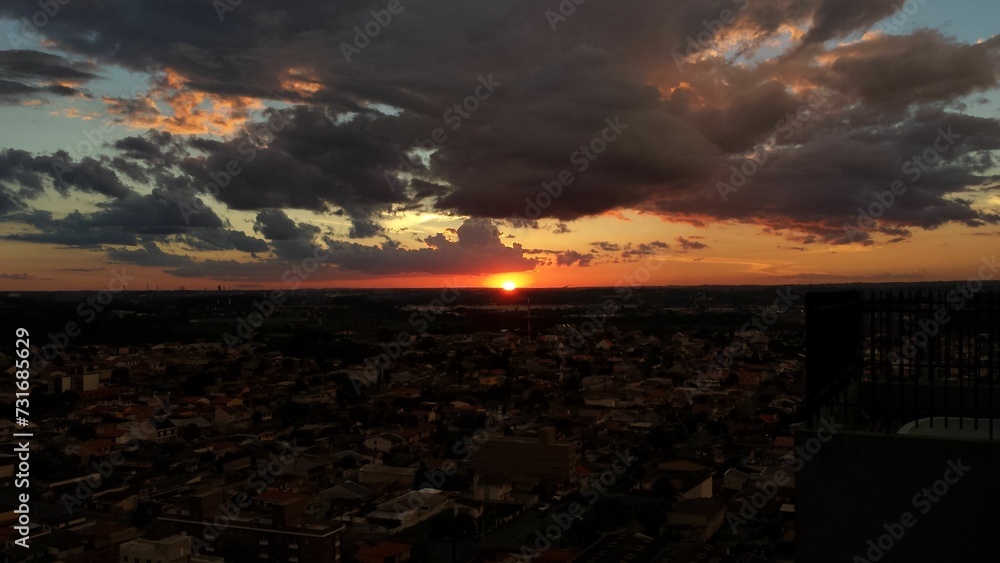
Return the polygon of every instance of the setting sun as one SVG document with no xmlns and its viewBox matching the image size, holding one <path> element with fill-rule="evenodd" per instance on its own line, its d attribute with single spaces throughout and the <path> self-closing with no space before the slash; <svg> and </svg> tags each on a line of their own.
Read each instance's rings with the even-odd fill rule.
<svg viewBox="0 0 1000 563">
<path fill-rule="evenodd" d="M 515 282 L 511 280 L 507 280 L 503 282 L 501 287 L 506 291 L 511 291 L 516 290 L 517 286 Z"/>
</svg>

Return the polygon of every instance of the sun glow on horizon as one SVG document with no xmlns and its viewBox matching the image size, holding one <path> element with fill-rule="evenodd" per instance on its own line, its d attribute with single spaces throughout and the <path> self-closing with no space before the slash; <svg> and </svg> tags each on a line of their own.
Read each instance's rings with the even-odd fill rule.
<svg viewBox="0 0 1000 563">
<path fill-rule="evenodd" d="M 502 284 L 501 286 L 503 290 L 508 291 L 512 291 L 516 289 L 517 288 L 517 284 L 512 280 L 505 280 Z"/>
</svg>

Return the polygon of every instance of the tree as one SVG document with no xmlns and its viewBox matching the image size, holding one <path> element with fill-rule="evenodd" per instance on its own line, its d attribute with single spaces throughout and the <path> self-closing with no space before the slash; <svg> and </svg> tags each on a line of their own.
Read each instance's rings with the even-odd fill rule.
<svg viewBox="0 0 1000 563">
<path fill-rule="evenodd" d="M 255 410 L 250 417 L 252 421 L 255 426 L 260 426 L 263 420 L 263 413 L 259 411 Z"/>
</svg>

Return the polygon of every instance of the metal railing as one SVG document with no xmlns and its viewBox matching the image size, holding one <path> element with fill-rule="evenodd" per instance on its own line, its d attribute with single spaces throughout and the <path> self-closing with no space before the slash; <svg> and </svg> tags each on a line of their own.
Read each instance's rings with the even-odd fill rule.
<svg viewBox="0 0 1000 563">
<path fill-rule="evenodd" d="M 1000 292 L 995 289 L 974 291 L 967 290 L 880 290 L 819 292 L 807 294 L 806 413 L 811 423 L 825 412 L 855 429 L 888 432 L 934 429 L 972 431 L 993 440 L 1000 400 L 997 379 L 1000 374 Z"/>
</svg>

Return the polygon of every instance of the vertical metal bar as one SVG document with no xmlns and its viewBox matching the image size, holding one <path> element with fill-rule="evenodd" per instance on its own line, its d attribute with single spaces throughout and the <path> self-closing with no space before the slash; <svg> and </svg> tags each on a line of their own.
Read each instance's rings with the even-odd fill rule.
<svg viewBox="0 0 1000 563">
<path fill-rule="evenodd" d="M 894 325 L 895 297 L 895 292 L 890 289 L 887 293 L 886 311 L 887 315 L 890 333 L 895 338 L 897 331 Z M 884 398 L 883 425 L 887 413 L 891 412 L 891 392 L 893 383 L 892 381 L 894 374 L 891 369 L 886 375 L 886 382 Z M 899 372 L 902 370 L 902 355 L 900 358 Z"/>
<path fill-rule="evenodd" d="M 927 418 L 930 422 L 931 428 L 934 428 L 934 377 L 939 365 L 941 364 L 941 331 L 945 329 L 941 326 L 934 340 L 934 357 L 928 361 L 927 372 Z M 929 298 L 936 317 L 938 307 L 943 307 L 944 305 L 941 299 L 941 290 L 934 292 L 928 292 Z"/>
<path fill-rule="evenodd" d="M 945 344 L 944 373 L 944 389 L 943 393 L 944 401 L 944 424 L 946 430 L 950 421 L 948 419 L 950 411 L 949 381 L 951 373 L 951 335 L 953 327 L 950 322 L 949 325 L 943 329 Z M 953 322 L 957 316 L 957 310 L 952 318 Z"/>
<path fill-rule="evenodd" d="M 852 352 L 855 356 L 855 365 L 852 370 L 848 383 L 845 387 L 845 393 L 849 393 L 852 386 L 856 386 L 858 394 L 864 378 L 865 364 L 864 351 L 866 346 L 865 307 L 865 293 L 861 289 L 855 296 L 852 307 L 852 322 L 853 330 L 858 334 L 852 345 Z M 845 394 L 845 401 L 844 416 L 846 417 L 850 411 L 858 412 L 857 400 L 850 402 Z"/>
<path fill-rule="evenodd" d="M 912 301 L 912 295 L 910 290 L 900 290 L 899 295 L 899 305 L 901 325 L 901 333 L 906 333 L 911 340 L 913 335 L 912 328 L 912 318 L 910 318 L 909 302 Z M 906 381 L 912 369 L 912 365 L 918 352 L 914 346 L 914 358 L 910 358 L 906 365 L 906 369 L 900 370 L 898 384 L 898 407 L 896 413 L 897 420 L 901 420 L 904 418 L 905 406 L 905 395 Z M 892 423 L 895 425 L 896 421 Z"/>
<path fill-rule="evenodd" d="M 965 377 L 965 367 L 967 360 L 965 353 L 967 334 L 966 326 L 967 322 L 967 308 L 963 308 L 959 313 L 959 355 L 958 359 L 959 383 L 959 430 L 964 429 L 964 419 L 965 415 L 964 406 L 964 397 L 965 387 L 964 383 Z M 965 307 L 970 306 L 966 300 Z"/>
<path fill-rule="evenodd" d="M 990 440 L 994 440 L 994 382 L 998 372 L 997 357 L 998 354 L 994 350 L 996 346 L 996 340 L 1000 334 L 1000 308 L 998 308 L 998 297 L 1000 297 L 1000 292 L 991 292 L 990 297 L 991 305 L 989 309 L 989 314 L 992 319 L 994 325 L 988 336 L 989 354 L 989 373 L 988 371 L 990 392 L 989 403 L 989 418 L 990 430 L 989 434 Z"/>
<path fill-rule="evenodd" d="M 883 342 L 880 331 L 879 317 L 877 316 L 875 294 L 873 290 L 866 293 L 861 294 L 867 297 L 867 304 L 869 315 L 869 322 L 870 342 L 869 346 L 870 362 L 870 375 L 868 384 L 874 389 L 874 386 L 883 357 L 881 346 Z"/>
<path fill-rule="evenodd" d="M 973 409 L 974 419 L 974 429 L 978 432 L 980 415 L 979 410 L 979 395 L 980 387 L 979 383 L 980 375 L 980 348 L 979 344 L 980 322 L 980 316 L 982 313 L 982 305 L 981 294 L 975 295 L 975 303 L 973 323 L 973 391 L 974 405 Z"/>
<path fill-rule="evenodd" d="M 925 365 L 919 361 L 915 367 L 914 375 L 911 379 L 913 402 L 913 418 L 917 427 L 919 427 L 919 423 L 921 411 L 919 389 L 921 370 L 921 365 Z M 927 302 L 923 290 L 916 290 L 917 298 L 915 301 L 914 309 L 918 315 L 923 314 Z M 927 347 L 917 356 L 925 362 L 927 352 L 930 346 L 930 335 L 928 335 L 928 340 Z"/>
</svg>

